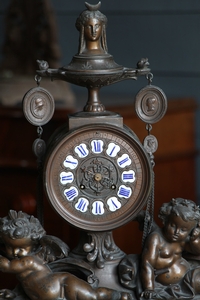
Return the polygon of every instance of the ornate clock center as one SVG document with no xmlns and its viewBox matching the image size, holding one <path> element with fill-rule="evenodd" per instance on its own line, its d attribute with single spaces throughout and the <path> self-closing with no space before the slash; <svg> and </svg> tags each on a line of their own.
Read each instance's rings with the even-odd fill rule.
<svg viewBox="0 0 200 300">
<path fill-rule="evenodd" d="M 99 173 L 96 173 L 94 177 L 96 181 L 101 181 L 102 177 L 103 176 Z"/>
</svg>

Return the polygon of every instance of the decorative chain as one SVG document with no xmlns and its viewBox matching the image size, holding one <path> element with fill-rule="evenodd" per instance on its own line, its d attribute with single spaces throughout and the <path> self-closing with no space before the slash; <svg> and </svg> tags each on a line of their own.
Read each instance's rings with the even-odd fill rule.
<svg viewBox="0 0 200 300">
<path fill-rule="evenodd" d="M 144 222 L 143 232 L 142 241 L 142 247 L 144 247 L 144 245 L 146 238 L 151 231 L 154 220 L 154 207 L 155 187 L 155 174 L 153 170 L 155 164 L 153 152 L 157 151 L 157 147 L 153 147 L 153 146 L 152 142 L 151 144 L 149 138 L 153 139 L 154 144 L 156 139 L 156 138 L 150 134 L 152 129 L 152 125 L 150 124 L 146 124 L 146 129 L 148 133 L 148 135 L 146 138 L 146 143 L 144 142 L 147 153 L 148 152 L 150 159 L 152 167 L 152 187 L 150 195 L 148 199 L 145 213 Z M 152 81 L 153 76 L 151 73 L 152 77 L 148 78 L 149 82 Z"/>
</svg>

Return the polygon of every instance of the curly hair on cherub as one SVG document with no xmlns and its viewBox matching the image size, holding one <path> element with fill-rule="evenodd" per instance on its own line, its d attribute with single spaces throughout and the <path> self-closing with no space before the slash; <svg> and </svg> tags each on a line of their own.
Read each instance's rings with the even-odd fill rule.
<svg viewBox="0 0 200 300">
<path fill-rule="evenodd" d="M 169 203 L 165 203 L 161 206 L 158 217 L 165 223 L 165 221 L 168 217 L 169 215 L 174 214 L 177 216 L 179 216 L 185 221 L 196 221 L 199 226 L 200 226 L 200 208 L 191 200 L 189 200 L 181 198 L 173 198 Z"/>
<path fill-rule="evenodd" d="M 10 210 L 7 217 L 0 218 L 0 236 L 6 235 L 13 239 L 29 238 L 34 241 L 39 241 L 46 233 L 39 221 L 38 219 L 33 216 L 31 216 L 21 211 L 17 212 L 13 210 Z"/>
</svg>

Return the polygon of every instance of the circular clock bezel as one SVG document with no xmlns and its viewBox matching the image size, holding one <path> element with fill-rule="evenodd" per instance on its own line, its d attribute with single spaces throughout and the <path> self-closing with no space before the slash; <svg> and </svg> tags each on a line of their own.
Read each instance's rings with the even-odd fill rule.
<svg viewBox="0 0 200 300">
<path fill-rule="evenodd" d="M 131 221 L 141 210 L 145 205 L 148 199 L 152 185 L 152 169 L 149 157 L 136 135 L 128 128 L 124 127 L 122 128 L 108 124 L 94 124 L 83 126 L 68 132 L 59 133 L 56 143 L 54 138 L 52 141 L 52 147 L 49 149 L 44 169 L 44 184 L 47 195 L 50 202 L 59 215 L 72 225 L 80 229 L 90 231 L 106 231 L 115 229 Z M 114 212 L 107 212 L 105 215 L 101 216 L 88 215 L 82 212 L 76 211 L 71 203 L 64 199 L 59 186 L 59 175 L 61 171 L 63 161 L 73 148 L 86 138 L 93 139 L 95 134 L 104 140 L 112 142 L 114 140 L 125 145 L 128 154 L 132 157 L 134 156 L 137 162 L 136 164 L 139 171 L 138 180 L 135 190 L 128 201 L 121 208 Z"/>
</svg>

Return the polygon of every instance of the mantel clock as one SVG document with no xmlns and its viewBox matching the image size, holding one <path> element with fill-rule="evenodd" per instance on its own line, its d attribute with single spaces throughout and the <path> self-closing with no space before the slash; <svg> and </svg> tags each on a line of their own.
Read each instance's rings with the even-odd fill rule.
<svg viewBox="0 0 200 300">
<path fill-rule="evenodd" d="M 154 194 L 154 154 L 158 145 L 156 137 L 151 134 L 152 124 L 159 121 L 164 115 L 167 107 L 167 98 L 161 89 L 152 85 L 153 76 L 150 71 L 148 59 L 144 58 L 138 61 L 136 68 L 127 68 L 116 63 L 112 55 L 108 53 L 106 34 L 107 17 L 99 11 L 101 3 L 93 5 L 86 2 L 86 8 L 77 19 L 76 27 L 80 33 L 79 46 L 78 52 L 67 66 L 56 69 L 51 69 L 46 61 L 38 60 L 39 69 L 36 76 L 37 86 L 26 93 L 23 100 L 23 108 L 25 116 L 30 123 L 38 127 L 38 138 L 34 143 L 34 151 L 42 167 L 40 169 L 43 173 L 43 184 L 46 192 L 47 198 L 57 213 L 70 224 L 80 229 L 82 233 L 82 237 L 78 246 L 69 254 L 78 271 L 83 262 L 87 262 L 98 280 L 99 286 L 123 290 L 127 289 L 116 280 L 117 267 L 125 254 L 115 245 L 112 235 L 112 230 L 138 218 L 143 218 L 144 224 L 144 235 L 151 231 Z M 106 110 L 100 99 L 99 91 L 102 87 L 129 79 L 135 80 L 141 76 L 146 76 L 149 84 L 135 96 L 135 111 L 139 118 L 146 124 L 147 134 L 143 145 L 139 140 L 135 132 L 123 124 L 123 119 L 120 114 Z M 60 80 L 88 88 L 88 98 L 83 110 L 68 116 L 68 122 L 59 128 L 52 134 L 47 147 L 42 139 L 42 126 L 51 120 L 54 109 L 54 101 L 52 96 L 39 85 L 42 77 Z M 130 299 L 134 299 L 133 292 L 129 290 Z M 96 282 L 96 278 L 91 281 L 91 275 L 87 282 Z M 146 207 L 146 213 L 142 214 L 143 207 Z"/>
<path fill-rule="evenodd" d="M 135 135 L 129 129 L 109 124 L 94 123 L 79 127 L 61 136 L 47 158 L 45 170 L 45 187 L 50 201 L 53 206 L 62 217 L 72 224 L 82 229 L 92 231 L 100 231 L 111 230 L 122 225 L 131 220 L 145 205 L 151 186 L 151 168 L 149 160 L 143 148 Z"/>
</svg>

